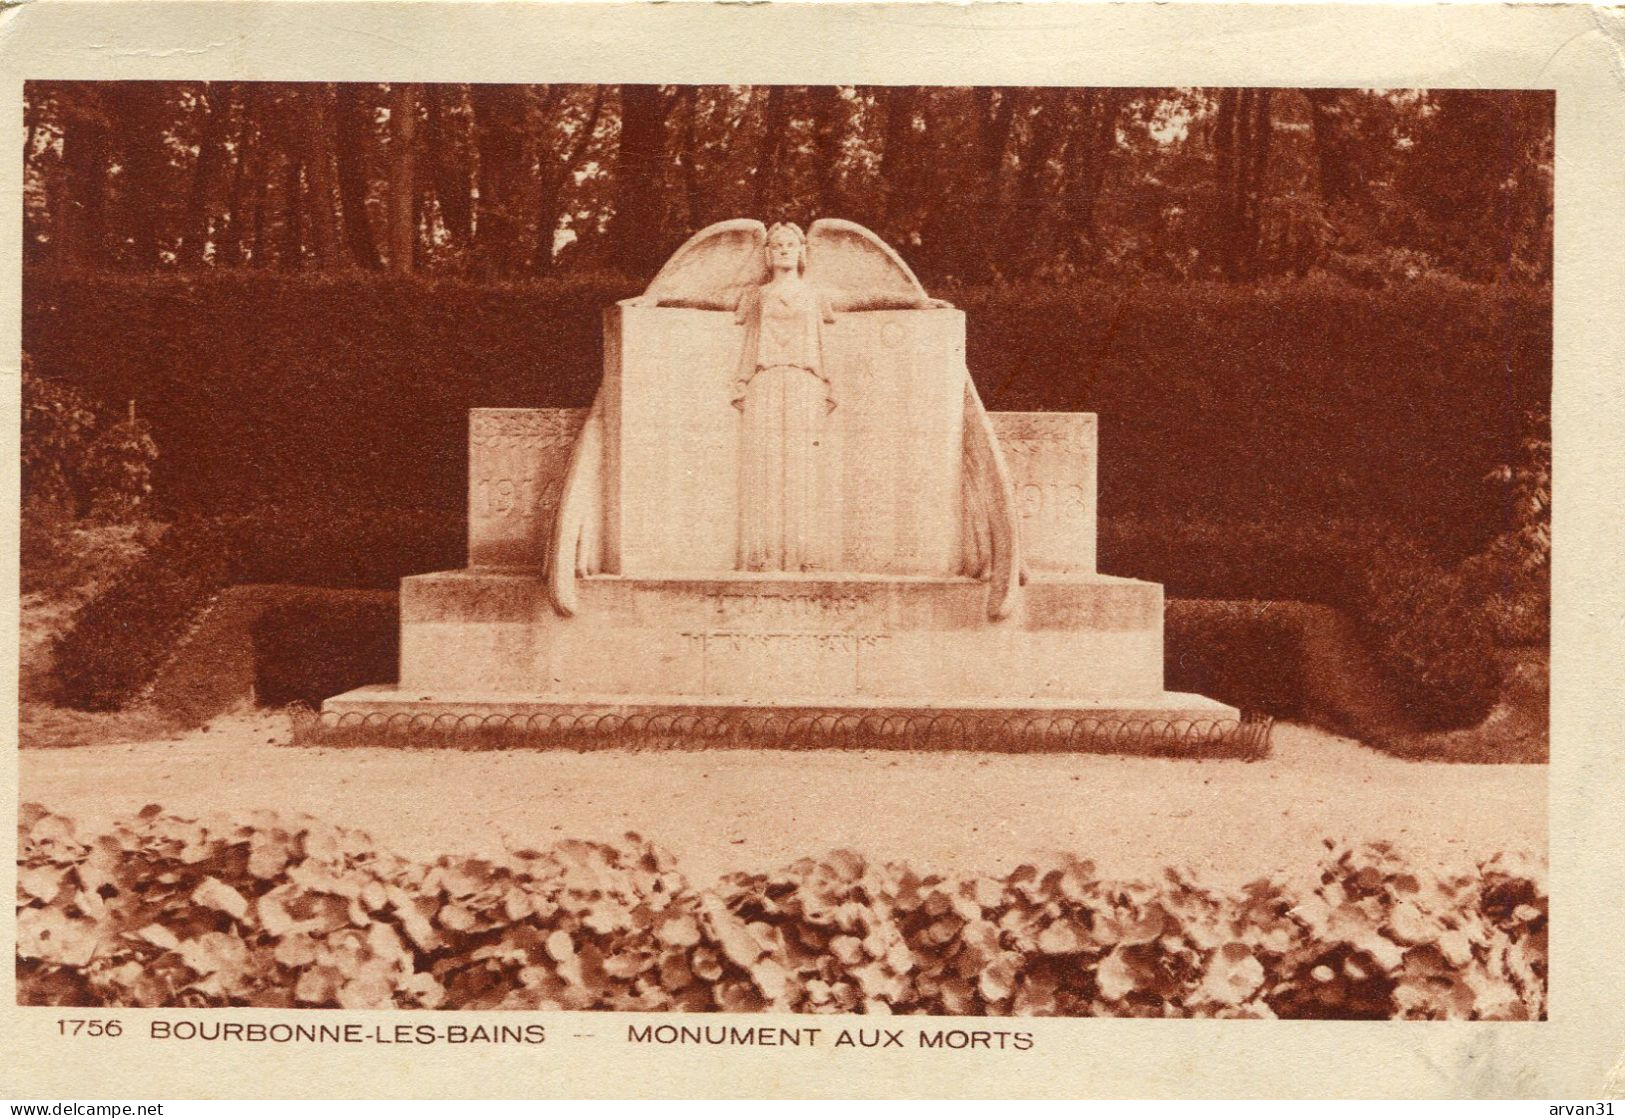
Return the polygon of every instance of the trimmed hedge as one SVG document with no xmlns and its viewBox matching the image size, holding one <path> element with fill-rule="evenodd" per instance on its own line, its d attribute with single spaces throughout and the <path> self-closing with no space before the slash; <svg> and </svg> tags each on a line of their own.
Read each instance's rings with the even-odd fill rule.
<svg viewBox="0 0 1625 1118">
<path fill-rule="evenodd" d="M 310 590 L 305 588 L 291 588 L 262 612 L 251 626 L 255 672 L 255 693 L 260 703 L 268 705 L 303 703 L 316 707 L 325 699 L 367 684 L 394 682 L 399 664 L 399 598 L 379 592 Z"/>
<path fill-rule="evenodd" d="M 1164 677 L 1168 690 L 1199 693 L 1247 711 L 1256 711 L 1280 719 L 1303 721 L 1310 706 L 1306 695 L 1313 685 L 1305 676 L 1302 647 L 1305 630 L 1314 622 L 1304 614 L 1312 608 L 1293 602 L 1185 600 L 1170 599 L 1165 605 Z"/>
<path fill-rule="evenodd" d="M 1284 599 L 1329 605 L 1349 614 L 1389 684 L 1408 730 L 1475 725 L 1494 704 L 1501 680 L 1493 623 L 1481 597 L 1414 542 L 1371 525 L 1335 524 L 1284 530 L 1272 525 L 1213 525 L 1183 520 L 1119 520 L 1101 522 L 1102 567 L 1163 583 L 1171 597 Z M 226 585 L 276 583 L 331 588 L 395 589 L 404 575 L 462 566 L 464 543 L 460 525 L 435 509 L 361 510 L 309 504 L 179 525 L 83 610 L 54 650 L 60 696 L 70 705 L 91 709 L 117 709 L 142 693 L 203 607 Z M 1294 638 L 1283 620 L 1242 628 L 1215 620 L 1195 635 L 1172 631 L 1170 680 L 1281 717 L 1298 717 L 1304 700 L 1290 665 Z M 378 672 L 389 652 L 358 629 L 352 641 L 307 610 L 308 639 L 286 633 L 287 625 L 266 621 L 268 693 L 309 699 L 328 682 Z M 353 619 L 377 637 L 385 622 L 370 611 Z M 1203 681 L 1216 671 L 1227 683 L 1213 688 Z"/>
<path fill-rule="evenodd" d="M 1492 469 L 1518 459 L 1524 413 L 1548 407 L 1551 387 L 1550 292 L 1431 283 L 1377 292 L 1328 283 L 1307 282 L 1260 289 L 1211 284 L 986 288 L 945 292 L 969 314 L 969 362 L 989 408 L 1088 410 L 1100 414 L 1102 511 L 1110 514 L 1177 510 L 1220 519 L 1381 517 L 1405 524 L 1458 558 L 1475 551 L 1507 525 L 1507 494 L 1483 480 Z M 466 484 L 466 412 L 473 406 L 578 406 L 588 404 L 601 374 L 601 310 L 642 285 L 607 276 L 503 287 L 366 275 L 303 277 L 251 272 L 203 277 L 93 277 L 27 272 L 22 337 L 39 370 L 112 402 L 136 398 L 161 448 L 154 493 L 177 514 L 218 513 L 273 499 L 330 494 L 349 504 L 461 506 Z"/>
<path fill-rule="evenodd" d="M 229 585 L 252 583 L 296 584 L 316 587 L 394 589 L 405 575 L 462 566 L 466 544 L 461 523 L 441 509 L 358 509 L 314 502 L 210 520 L 195 520 L 174 525 L 157 544 L 79 613 L 74 624 L 54 650 L 60 697 L 66 704 L 86 709 L 114 709 L 131 702 L 150 683 L 185 632 L 213 596 Z"/>
<path fill-rule="evenodd" d="M 1356 621 L 1357 635 L 1369 648 L 1413 729 L 1457 728 L 1477 724 L 1498 698 L 1503 672 L 1497 655 L 1496 624 L 1480 589 L 1435 553 L 1386 525 L 1370 523 L 1336 522 L 1284 526 L 1273 523 L 1223 523 L 1180 518 L 1119 518 L 1101 521 L 1099 550 L 1101 569 L 1162 583 L 1169 597 L 1285 599 L 1327 605 L 1345 612 Z"/>
<path fill-rule="evenodd" d="M 1308 889 L 1262 879 L 1234 892 L 1210 889 L 1171 868 L 1157 883 L 1102 881 L 1089 862 L 1070 856 L 995 877 L 949 878 L 840 851 L 769 874 L 733 874 L 712 891 L 695 890 L 665 855 L 633 834 L 619 846 L 573 841 L 493 858 L 443 856 L 428 866 L 380 852 L 366 836 L 305 818 L 283 821 L 270 812 L 200 821 L 165 815 L 157 804 L 100 835 L 80 837 L 69 820 L 29 803 L 19 816 L 17 976 L 21 1003 L 84 1006 L 335 1006 L 347 1009 L 584 1010 L 1262 1018 L 1539 1020 L 1546 1016 L 1548 902 L 1542 867 L 1501 855 L 1466 873 L 1437 873 L 1407 864 L 1383 844 L 1329 852 Z"/>
</svg>

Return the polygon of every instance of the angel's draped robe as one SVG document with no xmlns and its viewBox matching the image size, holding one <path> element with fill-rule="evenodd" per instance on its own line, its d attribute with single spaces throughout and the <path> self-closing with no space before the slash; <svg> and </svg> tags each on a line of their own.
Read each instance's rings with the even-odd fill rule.
<svg viewBox="0 0 1625 1118">
<path fill-rule="evenodd" d="M 832 570 L 839 565 L 839 533 L 821 481 L 826 428 L 837 401 L 824 359 L 823 325 L 834 321 L 833 304 L 825 293 L 799 279 L 747 289 L 736 308 L 736 321 L 746 327 L 732 400 L 742 413 L 739 491 L 739 568 L 752 571 Z"/>
</svg>

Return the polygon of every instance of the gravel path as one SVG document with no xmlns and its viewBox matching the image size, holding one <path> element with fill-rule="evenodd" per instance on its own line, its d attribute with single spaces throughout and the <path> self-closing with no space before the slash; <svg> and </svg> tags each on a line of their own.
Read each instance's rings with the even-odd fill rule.
<svg viewBox="0 0 1625 1118">
<path fill-rule="evenodd" d="M 1315 866 L 1322 838 L 1387 840 L 1423 865 L 1465 865 L 1505 849 L 1545 856 L 1547 768 L 1405 762 L 1303 726 L 1276 726 L 1273 757 L 1261 762 L 1196 762 L 1070 754 L 1022 755 L 832 751 L 594 752 L 590 753 L 286 748 L 287 726 L 275 716 L 248 714 L 179 740 L 20 752 L 21 796 L 94 825 L 133 813 L 151 801 L 182 814 L 262 808 L 311 814 L 367 831 L 384 847 L 415 858 L 549 844 L 565 837 L 611 840 L 632 829 L 671 851 L 690 878 L 703 883 L 734 869 L 767 870 L 838 847 L 945 872 L 1003 871 L 1039 854 L 1065 849 L 1090 857 L 1107 877 L 1147 877 L 1171 863 L 1187 865 L 1215 884 L 1238 884 L 1264 874 L 1298 878 Z"/>
</svg>

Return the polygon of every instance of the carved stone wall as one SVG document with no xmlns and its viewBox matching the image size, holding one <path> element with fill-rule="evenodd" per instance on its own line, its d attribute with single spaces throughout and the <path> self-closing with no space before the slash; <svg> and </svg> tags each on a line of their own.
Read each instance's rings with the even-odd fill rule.
<svg viewBox="0 0 1625 1118">
<path fill-rule="evenodd" d="M 959 564 L 963 386 L 954 371 L 963 367 L 964 317 L 959 311 L 941 309 L 844 313 L 825 330 L 825 359 L 837 400 L 821 437 L 812 521 L 837 538 L 819 550 L 840 556 L 837 569 L 885 573 L 948 575 Z M 731 388 L 744 332 L 726 313 L 669 308 L 616 307 L 606 315 L 605 432 L 605 568 L 628 576 L 732 570 L 737 566 L 741 416 L 731 403 Z"/>
<path fill-rule="evenodd" d="M 1021 517 L 1023 559 L 1031 571 L 1091 574 L 1096 568 L 1097 463 L 1097 417 L 1089 413 L 994 412 L 989 415 L 1010 472 L 1016 505 Z"/>
<path fill-rule="evenodd" d="M 545 562 L 550 532 L 572 446 L 585 416 L 585 409 L 474 409 L 470 412 L 468 518 L 469 567 L 541 567 Z"/>
<path fill-rule="evenodd" d="M 545 560 L 548 532 L 573 443 L 586 409 L 476 409 L 471 412 L 469 460 L 469 566 L 541 568 Z M 1022 522 L 1024 557 L 1031 571 L 1092 573 L 1096 562 L 1097 422 L 1091 413 L 992 412 L 990 416 L 1008 465 Z M 857 329 L 838 334 L 833 345 L 852 413 L 831 436 L 853 448 L 840 489 L 854 494 L 844 548 L 852 562 L 875 562 L 892 546 L 914 509 L 898 495 L 920 489 L 892 475 L 886 443 L 899 438 L 929 443 L 930 434 L 917 431 L 884 437 L 863 419 L 856 405 L 873 405 L 875 371 L 856 341 Z M 709 535 L 712 561 L 723 563 L 733 552 L 732 525 L 738 515 L 723 484 L 700 485 L 701 478 L 732 479 L 734 464 L 718 452 L 718 442 L 738 453 L 724 431 L 710 430 L 711 444 L 692 443 L 688 468 L 660 485 L 669 523 L 645 524 L 642 537 L 660 551 L 695 542 L 689 527 L 678 520 L 678 508 L 724 518 L 723 530 Z M 950 467 L 928 482 L 936 489 L 958 480 Z M 886 316 L 876 315 L 878 331 L 884 341 Z M 890 392 L 907 386 L 907 379 L 892 381 Z M 679 413 L 673 421 L 688 424 L 693 417 Z M 949 451 L 946 443 L 936 448 L 938 458 Z M 696 560 L 687 558 L 683 568 L 694 569 Z M 730 406 L 724 424 L 738 415 Z"/>
</svg>

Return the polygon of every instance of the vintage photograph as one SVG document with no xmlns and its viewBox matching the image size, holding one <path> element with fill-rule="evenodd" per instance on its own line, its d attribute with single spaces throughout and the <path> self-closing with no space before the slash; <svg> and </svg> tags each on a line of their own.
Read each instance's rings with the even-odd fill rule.
<svg viewBox="0 0 1625 1118">
<path fill-rule="evenodd" d="M 1030 1048 L 1034 1017 L 1538 1021 L 1547 1019 L 1549 675 L 1552 548 L 1554 93 L 1539 89 L 29 80 L 23 88 L 18 1003 L 33 1006 L 928 1015 L 932 1048 Z M 721 1044 L 706 1017 L 641 1024 L 644 1044 Z M 197 1012 L 174 1022 L 203 1036 L 234 1018 Z"/>
</svg>

